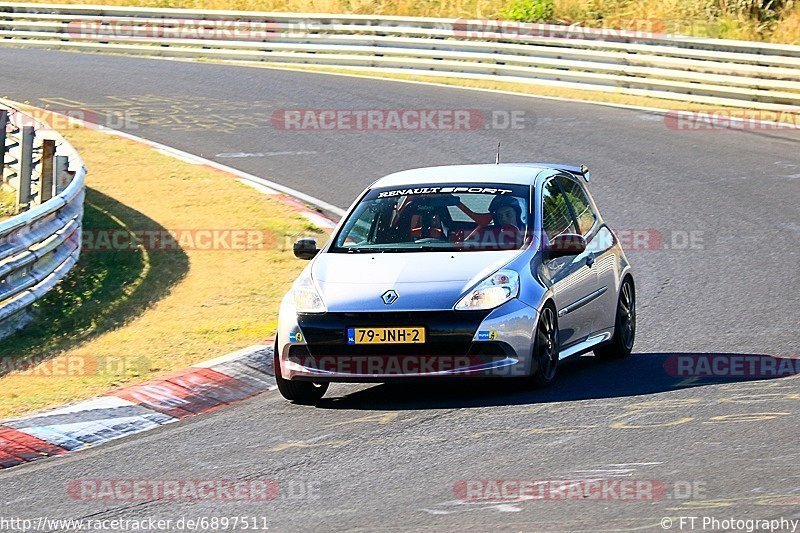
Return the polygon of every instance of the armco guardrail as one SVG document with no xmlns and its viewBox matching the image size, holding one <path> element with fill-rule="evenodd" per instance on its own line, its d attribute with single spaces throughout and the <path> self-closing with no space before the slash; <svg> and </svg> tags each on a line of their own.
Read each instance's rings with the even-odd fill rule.
<svg viewBox="0 0 800 533">
<path fill-rule="evenodd" d="M 0 44 L 113 52 L 145 55 L 353 67 L 375 71 L 527 83 L 782 112 L 800 112 L 800 46 L 695 38 L 660 34 L 537 24 L 503 23 L 488 21 L 376 16 L 275 13 L 15 3 L 0 3 Z"/>
<path fill-rule="evenodd" d="M 0 152 L 3 156 L 3 182 L 16 188 L 21 213 L 0 222 L 0 339 L 25 324 L 30 306 L 41 298 L 67 274 L 78 260 L 81 244 L 81 225 L 83 209 L 85 166 L 76 151 L 55 131 L 14 107 L 0 101 L 0 122 L 5 121 L 0 136 L 5 138 Z"/>
</svg>

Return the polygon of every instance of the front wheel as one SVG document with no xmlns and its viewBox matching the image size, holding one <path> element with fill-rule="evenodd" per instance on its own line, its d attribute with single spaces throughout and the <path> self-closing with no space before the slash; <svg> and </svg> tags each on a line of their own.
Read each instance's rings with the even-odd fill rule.
<svg viewBox="0 0 800 533">
<path fill-rule="evenodd" d="M 321 399 L 327 390 L 329 385 L 328 383 L 316 383 L 305 381 L 294 381 L 282 378 L 280 369 L 280 365 L 278 357 L 277 339 L 274 346 L 274 373 L 279 392 L 285 399 L 297 404 L 304 405 L 314 405 Z"/>
<path fill-rule="evenodd" d="M 609 344 L 605 345 L 594 350 L 595 355 L 602 359 L 621 359 L 629 356 L 632 351 L 635 338 L 636 328 L 636 314 L 635 293 L 632 281 L 627 277 L 623 282 L 620 292 L 616 314 L 614 335 Z"/>
<path fill-rule="evenodd" d="M 536 328 L 533 355 L 537 368 L 532 376 L 533 386 L 540 388 L 549 386 L 555 379 L 559 358 L 560 347 L 557 323 L 554 309 L 548 305 L 543 308 Z"/>
</svg>

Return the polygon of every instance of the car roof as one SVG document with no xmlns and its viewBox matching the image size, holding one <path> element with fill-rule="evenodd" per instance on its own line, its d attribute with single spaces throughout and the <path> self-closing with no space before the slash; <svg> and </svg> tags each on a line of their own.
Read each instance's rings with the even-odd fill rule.
<svg viewBox="0 0 800 533">
<path fill-rule="evenodd" d="M 374 183 L 372 187 L 377 188 L 422 184 L 445 183 L 498 183 L 528 185 L 532 185 L 537 175 L 544 170 L 565 170 L 569 172 L 580 172 L 579 168 L 573 166 L 536 163 L 509 163 L 497 165 L 493 164 L 457 165 L 426 167 L 406 170 L 387 175 Z"/>
</svg>

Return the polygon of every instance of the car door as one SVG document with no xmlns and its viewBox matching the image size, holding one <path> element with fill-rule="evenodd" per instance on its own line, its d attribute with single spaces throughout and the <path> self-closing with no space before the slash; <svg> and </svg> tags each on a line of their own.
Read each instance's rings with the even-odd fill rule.
<svg viewBox="0 0 800 533">
<path fill-rule="evenodd" d="M 591 299 L 584 304 L 593 316 L 593 332 L 613 327 L 615 318 L 616 300 L 615 279 L 617 278 L 616 259 L 610 249 L 613 242 L 613 237 L 605 226 L 601 225 L 601 220 L 585 188 L 576 178 L 561 176 L 556 179 L 566 197 L 569 204 L 579 232 L 587 242 L 586 260 L 591 263 L 591 267 L 597 278 L 598 286 Z"/>
<path fill-rule="evenodd" d="M 578 254 L 549 259 L 545 250 L 540 273 L 543 281 L 551 286 L 557 311 L 560 339 L 562 349 L 583 341 L 586 337 L 594 331 L 594 306 L 586 304 L 598 290 L 599 281 L 591 266 L 593 255 L 588 250 Z M 581 234 L 574 212 L 561 183 L 564 178 L 558 176 L 547 181 L 542 189 L 541 201 L 543 249 L 547 247 L 552 239 L 563 234 Z"/>
</svg>

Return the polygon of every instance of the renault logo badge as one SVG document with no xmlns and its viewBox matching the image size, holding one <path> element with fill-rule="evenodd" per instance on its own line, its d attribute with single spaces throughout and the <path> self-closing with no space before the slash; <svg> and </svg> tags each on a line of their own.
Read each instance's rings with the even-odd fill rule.
<svg viewBox="0 0 800 533">
<path fill-rule="evenodd" d="M 398 294 L 393 290 L 389 290 L 384 293 L 381 297 L 383 301 L 386 305 L 390 305 L 394 303 L 398 298 Z"/>
</svg>

